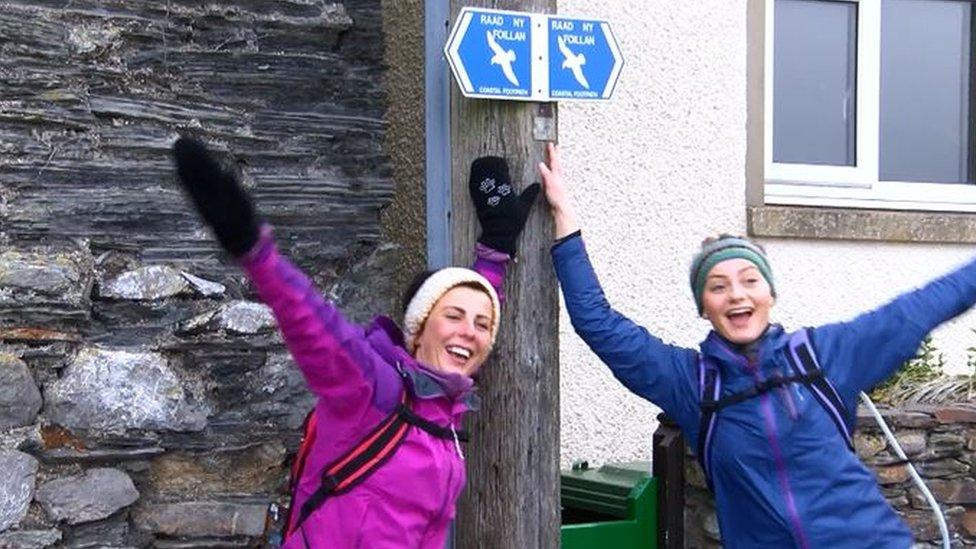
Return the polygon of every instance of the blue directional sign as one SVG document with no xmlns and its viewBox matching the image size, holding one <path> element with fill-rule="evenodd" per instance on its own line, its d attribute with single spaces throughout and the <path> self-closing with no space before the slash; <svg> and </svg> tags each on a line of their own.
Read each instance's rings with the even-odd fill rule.
<svg viewBox="0 0 976 549">
<path fill-rule="evenodd" d="M 609 25 L 605 21 L 548 17 L 549 95 L 553 100 L 568 99 L 608 99 L 612 93 L 623 64 L 623 60 Z"/>
<path fill-rule="evenodd" d="M 530 14 L 525 13 L 465 8 L 461 12 L 445 49 L 453 71 L 464 95 L 470 97 L 530 100 L 532 95 L 532 31 Z"/>
<path fill-rule="evenodd" d="M 598 20 L 570 18 L 552 15 L 473 8 L 462 8 L 445 48 L 445 53 L 462 93 L 467 97 L 530 101 L 593 100 L 610 99 L 623 64 L 621 53 L 608 23 Z"/>
</svg>

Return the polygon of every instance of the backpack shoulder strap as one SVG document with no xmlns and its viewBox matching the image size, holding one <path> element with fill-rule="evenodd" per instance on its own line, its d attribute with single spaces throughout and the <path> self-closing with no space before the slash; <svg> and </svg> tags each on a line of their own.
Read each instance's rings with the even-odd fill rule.
<svg viewBox="0 0 976 549">
<path fill-rule="evenodd" d="M 288 492 L 293 499 L 307 459 L 317 432 L 317 417 L 314 407 L 307 414 L 303 424 L 303 433 L 300 444 L 290 471 Z M 291 523 L 294 506 L 289 504 L 284 523 L 284 529 L 288 530 L 288 527 Z"/>
<path fill-rule="evenodd" d="M 808 377 L 811 381 L 807 384 L 811 392 L 827 413 L 837 427 L 849 449 L 855 451 L 852 436 L 852 426 L 847 423 L 849 415 L 848 410 L 833 386 L 827 378 L 823 375 L 812 344 L 808 330 L 804 328 L 796 331 L 789 336 L 787 357 L 791 366 L 797 374 Z"/>
<path fill-rule="evenodd" d="M 306 519 L 330 497 L 347 492 L 365 480 L 392 456 L 406 437 L 410 427 L 414 426 L 436 437 L 454 442 L 459 456 L 463 456 L 460 449 L 460 442 L 466 442 L 469 438 L 464 431 L 456 430 L 453 426 L 443 427 L 420 416 L 411 409 L 408 389 L 405 384 L 400 401 L 395 409 L 387 416 L 363 439 L 337 459 L 324 468 L 319 486 L 303 505 L 293 525 L 291 521 L 291 509 L 285 524 L 289 526 L 286 538 L 298 530 Z M 317 435 L 317 420 L 313 409 L 306 418 L 305 433 L 291 473 L 291 492 L 293 496 L 304 467 L 306 458 Z M 406 375 L 398 363 L 397 368 L 402 376 Z"/>
<path fill-rule="evenodd" d="M 300 528 L 304 521 L 330 497 L 347 492 L 360 483 L 389 459 L 405 438 L 410 425 L 401 413 L 401 408 L 406 404 L 407 394 L 405 390 L 400 405 L 363 439 L 344 454 L 324 468 L 319 487 L 303 504 L 295 521 L 288 531 L 289 536 Z"/>
<path fill-rule="evenodd" d="M 746 391 L 721 398 L 721 377 L 717 366 L 703 355 L 699 353 L 699 392 L 701 412 L 696 454 L 709 487 L 713 489 L 711 455 L 711 449 L 718 412 L 721 408 L 750 398 L 777 386 L 798 382 L 805 384 L 836 425 L 850 451 L 855 451 L 851 433 L 853 428 L 845 421 L 849 416 L 847 408 L 831 383 L 824 375 L 815 354 L 807 329 L 802 329 L 790 335 L 787 356 L 795 375 L 790 377 L 776 378 L 755 386 Z"/>
<path fill-rule="evenodd" d="M 696 450 L 697 458 L 701 466 L 710 489 L 712 488 L 711 462 L 710 458 L 712 437 L 716 421 L 716 413 L 718 409 L 714 404 L 718 401 L 721 393 L 721 379 L 717 366 L 706 358 L 703 354 L 699 353 L 698 367 L 700 410 L 700 419 Z"/>
</svg>

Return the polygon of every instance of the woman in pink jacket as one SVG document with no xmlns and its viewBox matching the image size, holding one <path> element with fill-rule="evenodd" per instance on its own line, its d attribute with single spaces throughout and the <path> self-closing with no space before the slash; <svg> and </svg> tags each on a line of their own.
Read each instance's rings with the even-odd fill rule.
<svg viewBox="0 0 976 549">
<path fill-rule="evenodd" d="M 295 463 L 301 472 L 294 490 L 284 543 L 284 548 L 442 548 L 465 480 L 460 428 L 462 415 L 477 408 L 474 377 L 490 352 L 498 331 L 504 271 L 540 186 L 532 185 L 519 195 L 512 186 L 505 161 L 496 157 L 481 157 L 472 164 L 470 186 L 482 228 L 473 269 L 446 268 L 419 276 L 408 292 L 402 331 L 387 317 L 378 317 L 367 327 L 351 324 L 332 303 L 322 297 L 306 276 L 276 250 L 269 225 L 262 223 L 250 200 L 231 171 L 224 170 L 201 143 L 183 137 L 173 146 L 180 183 L 223 247 L 237 259 L 253 283 L 260 298 L 273 310 L 285 341 L 317 401 L 312 419 L 324 428 Z"/>
</svg>

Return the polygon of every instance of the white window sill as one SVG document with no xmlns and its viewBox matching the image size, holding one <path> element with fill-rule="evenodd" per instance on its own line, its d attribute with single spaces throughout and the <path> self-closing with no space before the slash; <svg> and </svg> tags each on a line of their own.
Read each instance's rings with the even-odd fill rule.
<svg viewBox="0 0 976 549">
<path fill-rule="evenodd" d="M 976 185 L 964 184 L 909 183 L 897 182 L 878 182 L 869 187 L 831 186 L 792 182 L 767 182 L 764 188 L 764 203 L 772 205 L 891 210 L 899 211 L 956 212 L 976 213 Z"/>
</svg>

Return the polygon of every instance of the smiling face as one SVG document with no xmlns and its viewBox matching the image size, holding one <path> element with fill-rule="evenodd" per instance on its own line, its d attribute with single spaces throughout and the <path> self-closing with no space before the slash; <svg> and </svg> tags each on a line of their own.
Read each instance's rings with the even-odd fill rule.
<svg viewBox="0 0 976 549">
<path fill-rule="evenodd" d="M 493 307 L 491 299 L 485 291 L 465 286 L 459 286 L 450 290 L 438 299 L 416 339 L 415 358 L 443 373 L 459 373 L 470 377 L 476 374 L 490 352 Z"/>
<path fill-rule="evenodd" d="M 770 311 L 775 302 L 770 286 L 757 267 L 750 261 L 740 258 L 733 258 L 718 263 L 708 272 L 702 296 L 703 316 L 709 320 L 716 331 L 727 340 L 736 344 L 748 344 L 759 338 L 764 332 L 769 324 Z"/>
</svg>

